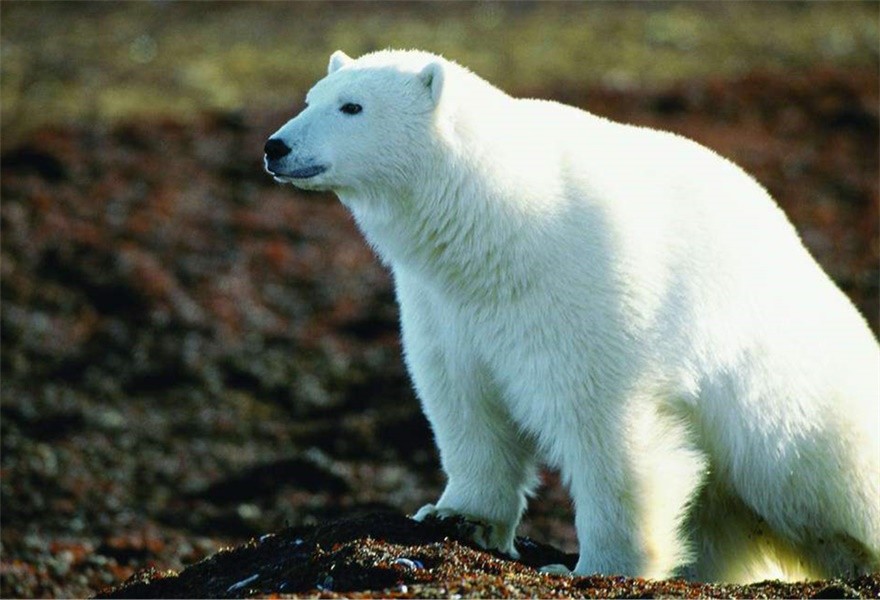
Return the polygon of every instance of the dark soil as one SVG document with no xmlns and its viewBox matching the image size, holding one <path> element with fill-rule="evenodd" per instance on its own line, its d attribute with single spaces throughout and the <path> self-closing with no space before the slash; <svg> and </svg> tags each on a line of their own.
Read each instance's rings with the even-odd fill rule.
<svg viewBox="0 0 880 600">
<path fill-rule="evenodd" d="M 769 582 L 746 586 L 712 585 L 674 580 L 659 582 L 612 576 L 573 577 L 542 574 L 537 569 L 546 564 L 563 563 L 572 568 L 578 557 L 525 538 L 517 538 L 520 561 L 480 551 L 467 541 L 468 523 L 433 521 L 418 523 L 396 513 L 377 513 L 312 527 L 288 529 L 253 540 L 244 545 L 216 554 L 178 574 L 150 572 L 140 573 L 115 590 L 99 594 L 98 598 L 229 598 L 279 596 L 362 597 L 386 598 L 403 597 L 430 598 L 446 597 L 487 598 L 531 597 L 550 598 L 649 598 L 654 597 L 699 598 L 763 597 L 872 598 L 880 595 L 880 575 L 842 580 L 791 584 Z"/>
<path fill-rule="evenodd" d="M 0 597 L 86 597 L 142 572 L 114 595 L 187 596 L 308 595 L 463 596 L 815 595 L 879 597 L 877 577 L 792 587 L 775 585 L 742 589 L 595 577 L 570 579 L 538 574 L 527 566 L 474 550 L 447 524 L 417 525 L 398 516 L 436 498 L 443 485 L 431 434 L 410 389 L 400 357 L 396 310 L 389 278 L 366 247 L 345 210 L 330 196 L 305 194 L 273 184 L 260 165 L 262 143 L 290 114 L 208 114 L 197 123 L 170 120 L 42 129 L 2 154 L 0 268 L 2 277 L 0 415 Z M 765 72 L 738 79 L 687 82 L 659 91 L 598 89 L 541 93 L 614 118 L 677 130 L 737 161 L 768 187 L 798 228 L 813 253 L 878 331 L 878 78 L 872 70 L 819 69 L 783 78 Z M 570 506 L 554 472 L 548 472 L 519 532 L 571 553 L 575 548 Z M 254 537 L 236 550 L 213 553 Z"/>
</svg>

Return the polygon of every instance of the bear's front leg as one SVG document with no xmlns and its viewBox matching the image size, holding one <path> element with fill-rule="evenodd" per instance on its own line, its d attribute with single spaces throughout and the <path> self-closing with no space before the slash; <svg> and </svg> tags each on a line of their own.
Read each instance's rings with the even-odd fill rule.
<svg viewBox="0 0 880 600">
<path fill-rule="evenodd" d="M 431 424 L 447 481 L 445 490 L 437 502 L 423 507 L 413 516 L 417 521 L 432 516 L 443 518 L 459 516 L 482 525 L 475 528 L 473 539 L 479 545 L 515 556 L 514 541 L 515 530 L 525 509 L 527 496 L 538 483 L 534 440 L 519 431 L 501 401 L 499 390 L 476 353 L 472 351 L 473 332 L 442 299 L 430 292 L 419 279 L 411 279 L 405 271 L 395 270 L 406 363 L 424 411 Z"/>
<path fill-rule="evenodd" d="M 561 564 L 546 565 L 540 569 L 543 573 L 585 576 L 595 574 L 646 577 L 651 552 L 643 536 L 635 482 L 616 456 L 604 455 L 591 451 L 573 438 L 563 434 L 557 441 L 557 452 L 562 455 L 560 470 L 572 497 L 575 510 L 575 522 L 579 545 L 579 559 L 573 572 Z"/>
<path fill-rule="evenodd" d="M 433 428 L 443 467 L 448 479 L 444 492 L 436 503 L 424 506 L 412 517 L 420 521 L 428 517 L 446 518 L 460 516 L 476 524 L 472 539 L 484 548 L 497 550 L 518 558 L 514 545 L 515 531 L 526 505 L 527 496 L 537 483 L 533 442 L 518 431 L 492 395 L 482 386 L 473 383 L 467 390 L 461 384 L 469 378 L 459 373 L 455 385 L 443 386 L 451 393 L 441 398 L 426 392 L 425 386 L 419 386 L 425 411 Z"/>
<path fill-rule="evenodd" d="M 667 578 L 692 559 L 683 529 L 688 508 L 701 484 L 706 467 L 705 458 L 692 446 L 688 428 L 676 418 L 665 416 L 652 399 L 616 402 L 618 413 L 613 409 L 600 417 L 597 411 L 571 411 L 569 417 L 556 428 L 552 442 L 554 455 L 559 457 L 561 470 L 573 499 L 580 554 L 574 573 L 578 575 L 600 574 L 633 576 L 655 579 Z M 544 571 L 557 573 L 564 570 L 552 564 Z M 571 403 L 572 407 L 587 406 Z"/>
</svg>

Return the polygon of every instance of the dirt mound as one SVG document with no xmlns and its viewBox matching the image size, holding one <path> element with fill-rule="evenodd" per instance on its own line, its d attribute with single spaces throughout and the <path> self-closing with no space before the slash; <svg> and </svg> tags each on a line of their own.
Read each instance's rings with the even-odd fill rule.
<svg viewBox="0 0 880 600">
<path fill-rule="evenodd" d="M 771 582 L 744 586 L 691 583 L 678 580 L 658 582 L 611 576 L 572 577 L 539 573 L 541 565 L 564 563 L 572 569 L 577 557 L 525 538 L 516 539 L 521 558 L 517 561 L 477 549 L 467 541 L 467 521 L 428 521 L 420 524 L 395 513 L 381 513 L 332 522 L 315 527 L 287 529 L 215 555 L 179 573 L 142 573 L 115 589 L 98 594 L 97 598 L 232 598 L 284 596 L 387 598 L 400 597 L 431 598 L 445 597 L 490 598 L 532 597 L 549 598 L 717 598 L 750 597 L 873 598 L 880 594 L 880 575 L 822 582 L 790 584 Z"/>
</svg>

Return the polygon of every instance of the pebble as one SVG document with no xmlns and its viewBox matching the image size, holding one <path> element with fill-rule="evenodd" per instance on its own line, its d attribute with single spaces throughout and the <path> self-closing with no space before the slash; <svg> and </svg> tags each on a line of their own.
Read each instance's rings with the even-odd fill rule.
<svg viewBox="0 0 880 600">
<path fill-rule="evenodd" d="M 253 582 L 259 578 L 259 574 L 254 574 L 254 575 L 231 585 L 226 591 L 229 592 L 243 588 Z"/>
<path fill-rule="evenodd" d="M 420 561 L 402 557 L 398 558 L 394 561 L 395 564 L 399 564 L 413 570 L 419 569 L 423 569 L 424 565 Z"/>
</svg>

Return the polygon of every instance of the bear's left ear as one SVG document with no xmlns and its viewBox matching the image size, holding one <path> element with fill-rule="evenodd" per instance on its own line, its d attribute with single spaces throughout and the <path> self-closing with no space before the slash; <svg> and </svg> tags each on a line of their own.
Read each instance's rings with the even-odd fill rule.
<svg viewBox="0 0 880 600">
<path fill-rule="evenodd" d="M 338 70 L 354 60 L 341 50 L 337 50 L 331 55 L 328 66 L 328 75 Z"/>
<path fill-rule="evenodd" d="M 435 105 L 439 103 L 442 93 L 444 81 L 444 65 L 440 62 L 433 62 L 426 65 L 418 75 L 419 78 L 422 82 L 430 91 L 432 99 Z"/>
</svg>

